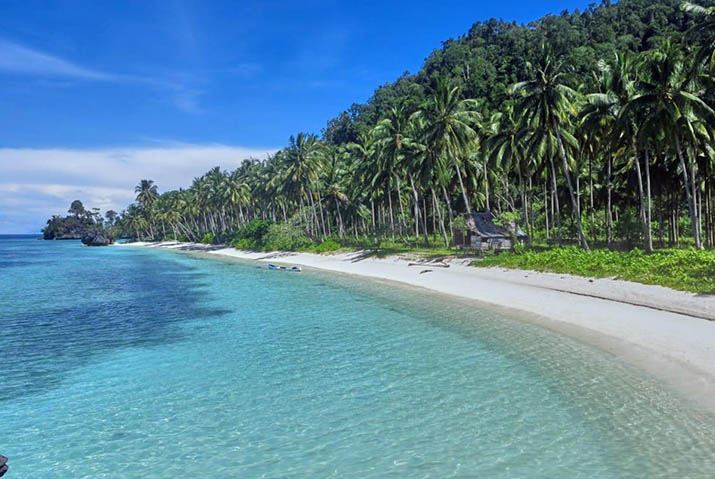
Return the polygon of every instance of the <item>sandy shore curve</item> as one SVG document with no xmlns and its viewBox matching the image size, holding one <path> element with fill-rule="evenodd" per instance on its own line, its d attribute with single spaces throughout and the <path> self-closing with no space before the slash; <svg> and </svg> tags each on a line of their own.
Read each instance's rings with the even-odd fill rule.
<svg viewBox="0 0 715 479">
<path fill-rule="evenodd" d="M 378 258 L 364 252 L 328 254 L 274 252 L 270 253 L 240 251 L 232 248 L 173 242 L 158 243 L 133 243 L 129 245 L 203 253 L 226 258 L 300 266 L 423 288 L 441 294 L 476 302 L 531 322 L 537 322 L 548 328 L 599 348 L 640 368 L 675 388 L 695 405 L 715 413 L 715 323 L 715 297 L 676 291 L 666 288 L 610 279 L 593 279 L 557 274 L 491 268 L 486 269 L 467 266 L 464 261 L 452 260 L 447 265 L 411 262 L 398 257 Z"/>
</svg>

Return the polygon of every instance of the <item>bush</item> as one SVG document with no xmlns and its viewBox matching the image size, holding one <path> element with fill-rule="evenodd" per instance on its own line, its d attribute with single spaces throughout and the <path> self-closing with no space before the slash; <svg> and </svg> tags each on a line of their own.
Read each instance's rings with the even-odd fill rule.
<svg viewBox="0 0 715 479">
<path fill-rule="evenodd" d="M 243 250 L 260 251 L 295 251 L 305 249 L 310 247 L 312 242 L 299 227 L 289 224 L 275 224 L 267 220 L 252 220 L 239 230 L 231 243 L 234 248 Z"/>
<path fill-rule="evenodd" d="M 311 247 L 312 242 L 301 229 L 289 224 L 282 223 L 271 225 L 263 239 L 263 249 L 269 251 L 297 251 Z"/>
<path fill-rule="evenodd" d="M 505 252 L 474 262 L 473 266 L 488 267 L 493 266 L 579 275 L 589 277 L 611 277 L 648 284 L 661 285 L 675 289 L 699 293 L 715 294 L 715 252 L 690 249 L 674 249 L 660 250 L 648 256 L 640 250 L 620 252 L 603 249 L 588 252 L 577 248 L 554 248 L 544 251 L 535 251 L 527 250 L 519 253 Z"/>
<path fill-rule="evenodd" d="M 236 234 L 231 242 L 232 246 L 237 249 L 247 250 L 251 250 L 255 251 L 264 249 L 265 237 L 273 223 L 268 220 L 254 219 L 243 226 Z"/>
<path fill-rule="evenodd" d="M 326 253 L 335 251 L 341 249 L 341 244 L 335 240 L 331 238 L 325 240 L 320 244 L 315 247 L 314 250 L 317 253 Z"/>
<path fill-rule="evenodd" d="M 513 248 L 513 253 L 519 255 L 523 254 L 527 251 L 526 247 L 523 243 L 517 242 L 515 242 Z"/>
<path fill-rule="evenodd" d="M 200 242 L 203 244 L 214 244 L 216 243 L 216 239 L 214 235 L 212 233 L 208 232 L 203 236 L 203 237 Z"/>
</svg>

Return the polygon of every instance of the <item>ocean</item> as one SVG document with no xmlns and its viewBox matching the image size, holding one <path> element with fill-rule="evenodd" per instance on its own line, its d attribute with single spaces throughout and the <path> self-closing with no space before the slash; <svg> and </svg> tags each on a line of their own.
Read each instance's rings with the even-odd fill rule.
<svg viewBox="0 0 715 479">
<path fill-rule="evenodd" d="M 0 237 L 0 454 L 10 457 L 7 478 L 177 478 L 376 478 L 519 477 L 542 478 L 713 477 L 715 473 L 715 416 L 697 409 L 662 384 L 608 354 L 532 323 L 414 289 L 320 272 L 287 273 L 270 271 L 264 265 L 176 252 L 128 247 L 86 248 L 77 241 L 43 241 L 28 237 Z"/>
</svg>

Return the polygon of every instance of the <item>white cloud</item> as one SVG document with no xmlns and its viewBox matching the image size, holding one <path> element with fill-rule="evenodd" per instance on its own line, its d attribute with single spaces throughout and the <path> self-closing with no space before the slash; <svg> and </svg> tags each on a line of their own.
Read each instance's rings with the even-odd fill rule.
<svg viewBox="0 0 715 479">
<path fill-rule="evenodd" d="M 118 78 L 113 75 L 85 68 L 58 57 L 47 54 L 13 43 L 0 39 L 0 70 L 28 74 L 66 77 L 100 81 L 114 81 Z"/>
<path fill-rule="evenodd" d="M 103 212 L 109 209 L 120 211 L 132 201 L 134 196 L 133 187 L 142 179 L 153 179 L 161 192 L 189 186 L 194 178 L 217 166 L 226 169 L 234 169 L 245 159 L 250 157 L 263 159 L 276 149 L 264 148 L 247 148 L 235 146 L 178 144 L 174 146 L 135 148 L 111 148 L 88 150 L 55 148 L 57 149 L 0 148 L 0 234 L 38 232 L 50 215 L 65 214 L 72 200 L 79 199 L 88 207 L 100 207 Z"/>
<path fill-rule="evenodd" d="M 16 74 L 28 75 L 56 79 L 65 79 L 101 82 L 139 84 L 168 91 L 176 108 L 191 114 L 201 113 L 199 99 L 202 94 L 202 90 L 193 86 L 190 77 L 179 80 L 123 74 L 108 73 L 81 66 L 68 60 L 1 39 L 0 40 L 0 70 Z"/>
</svg>

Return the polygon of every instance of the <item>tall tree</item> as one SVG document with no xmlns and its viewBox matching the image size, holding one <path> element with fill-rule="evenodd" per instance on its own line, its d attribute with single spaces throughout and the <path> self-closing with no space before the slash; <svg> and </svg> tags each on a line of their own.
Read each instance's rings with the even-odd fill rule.
<svg viewBox="0 0 715 479">
<path fill-rule="evenodd" d="M 564 143 L 577 144 L 576 140 L 569 130 L 571 119 L 576 113 L 575 101 L 578 93 L 565 82 L 565 67 L 562 59 L 555 58 L 549 48 L 543 46 L 540 61 L 536 64 L 529 64 L 530 80 L 513 84 L 511 91 L 520 96 L 515 110 L 522 112 L 522 125 L 526 128 L 533 129 L 534 135 L 547 136 L 555 140 L 562 162 L 563 174 L 566 180 L 571 201 L 574 220 L 577 227 L 579 241 L 583 249 L 588 250 L 589 246 L 585 237 L 574 192 L 566 150 Z"/>
<path fill-rule="evenodd" d="M 478 127 L 481 117 L 478 100 L 462 98 L 460 86 L 453 86 L 448 78 L 442 77 L 437 81 L 436 85 L 421 108 L 412 116 L 423 124 L 422 141 L 428 153 L 436 157 L 450 160 L 454 168 L 460 187 L 466 212 L 471 211 L 470 202 L 464 185 L 463 174 L 460 164 L 466 153 L 469 143 L 476 140 Z"/>
<path fill-rule="evenodd" d="M 698 118 L 712 117 L 715 113 L 712 108 L 699 97 L 699 92 L 692 88 L 692 81 L 686 74 L 682 51 L 678 45 L 666 40 L 659 48 L 648 52 L 642 65 L 637 86 L 639 92 L 623 110 L 627 115 L 631 112 L 647 117 L 650 130 L 657 129 L 661 131 L 678 157 L 685 187 L 692 227 L 695 247 L 702 250 L 702 242 L 700 236 L 699 217 L 696 202 L 696 178 L 694 157 L 697 140 L 694 125 Z"/>
</svg>

